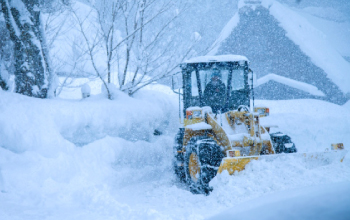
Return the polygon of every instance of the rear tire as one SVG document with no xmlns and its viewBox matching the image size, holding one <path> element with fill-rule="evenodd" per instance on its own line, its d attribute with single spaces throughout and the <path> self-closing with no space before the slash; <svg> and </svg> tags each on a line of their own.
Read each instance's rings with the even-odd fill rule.
<svg viewBox="0 0 350 220">
<path fill-rule="evenodd" d="M 208 195 L 213 189 L 209 186 L 209 182 L 216 176 L 218 168 L 219 167 L 223 157 L 223 154 L 221 150 L 219 145 L 214 140 L 207 137 L 195 137 L 191 139 L 186 147 L 185 160 L 185 167 L 186 182 L 189 187 L 191 192 L 197 194 L 204 194 Z"/>
<path fill-rule="evenodd" d="M 270 135 L 273 146 L 274 149 L 277 154 L 282 153 L 296 153 L 297 151 L 297 149 L 289 136 L 284 134 L 280 132 L 276 132 L 271 134 Z M 285 144 L 292 144 L 292 147 L 287 148 L 286 149 Z"/>
</svg>

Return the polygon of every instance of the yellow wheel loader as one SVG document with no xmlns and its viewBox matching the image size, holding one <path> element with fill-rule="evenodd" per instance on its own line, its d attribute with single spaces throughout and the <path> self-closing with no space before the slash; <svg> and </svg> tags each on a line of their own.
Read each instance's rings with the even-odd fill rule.
<svg viewBox="0 0 350 220">
<path fill-rule="evenodd" d="M 183 125 L 179 130 L 175 139 L 173 167 L 178 180 L 187 184 L 192 192 L 207 194 L 212 190 L 209 186 L 210 180 L 225 170 L 231 175 L 244 169 L 251 160 L 255 160 L 264 155 L 272 155 L 276 153 L 293 153 L 297 151 L 289 136 L 281 133 L 268 134 L 270 128 L 260 125 L 260 117 L 269 116 L 269 109 L 265 107 L 254 107 L 254 95 L 253 86 L 255 77 L 249 66 L 249 62 L 246 57 L 237 55 L 223 55 L 219 56 L 206 56 L 193 58 L 181 64 L 182 74 L 182 87 L 177 92 L 179 97 L 180 113 L 180 120 Z"/>
</svg>

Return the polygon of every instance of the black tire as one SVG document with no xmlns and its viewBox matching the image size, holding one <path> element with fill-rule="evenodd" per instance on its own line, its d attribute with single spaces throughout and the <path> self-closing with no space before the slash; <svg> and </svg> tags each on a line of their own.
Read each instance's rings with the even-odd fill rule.
<svg viewBox="0 0 350 220">
<path fill-rule="evenodd" d="M 273 145 L 274 149 L 277 154 L 282 153 L 296 153 L 297 151 L 297 149 L 294 143 L 292 142 L 290 137 L 280 132 L 276 132 L 271 134 L 270 135 Z M 285 144 L 292 144 L 292 147 L 288 148 L 285 147 Z"/>
<path fill-rule="evenodd" d="M 179 153 L 179 151 L 182 151 L 183 145 L 184 128 L 180 128 L 176 136 L 175 137 L 175 142 L 173 148 L 174 157 L 173 158 L 173 169 L 178 182 L 185 183 L 186 181 L 186 179 L 184 165 L 184 153 Z"/>
<path fill-rule="evenodd" d="M 185 166 L 186 182 L 189 187 L 191 192 L 197 194 L 203 194 L 207 195 L 213 190 L 209 186 L 209 182 L 216 176 L 218 168 L 219 167 L 223 157 L 223 154 L 221 150 L 219 145 L 213 140 L 207 137 L 195 137 L 190 140 L 188 145 L 186 146 L 185 161 Z"/>
</svg>

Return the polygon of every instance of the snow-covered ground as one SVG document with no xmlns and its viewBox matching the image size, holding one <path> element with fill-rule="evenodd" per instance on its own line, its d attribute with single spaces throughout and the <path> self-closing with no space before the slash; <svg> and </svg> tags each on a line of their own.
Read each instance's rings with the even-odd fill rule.
<svg viewBox="0 0 350 220">
<path fill-rule="evenodd" d="M 269 194 L 238 205 L 227 210 L 209 219 L 227 220 L 246 219 L 244 220 L 265 219 L 269 219 L 273 220 L 282 219 L 286 220 L 295 219 L 311 219 L 326 220 L 330 219 L 345 220 L 349 219 L 350 213 L 349 207 L 350 199 L 350 187 L 347 181 L 346 183 L 327 184 L 309 187 L 293 190 L 288 190 Z"/>
<path fill-rule="evenodd" d="M 222 218 L 235 219 L 231 216 L 244 216 L 249 215 L 252 220 L 259 216 L 265 219 L 274 214 L 285 216 L 308 217 L 310 213 L 318 212 L 321 208 L 334 216 L 350 217 L 349 209 L 350 163 L 349 154 L 341 164 L 338 160 L 328 160 L 321 162 L 309 161 L 304 158 L 284 156 L 271 161 L 264 160 L 254 161 L 247 166 L 245 170 L 232 177 L 224 173 L 214 178 L 211 183 L 215 190 L 208 196 L 192 194 L 183 186 L 175 182 L 171 166 L 173 139 L 178 127 L 178 104 L 177 95 L 169 93 L 169 88 L 155 84 L 131 98 L 121 93 L 117 93 L 117 99 L 110 101 L 97 94 L 85 100 L 68 100 L 59 98 L 48 100 L 35 99 L 0 90 L 0 219 L 191 219 Z M 317 100 L 259 101 L 255 104 L 270 107 L 270 116 L 263 119 L 261 123 L 278 125 L 280 130 L 290 135 L 298 148 L 299 152 L 323 151 L 335 142 L 342 142 L 348 150 L 350 145 L 350 103 L 341 106 Z M 301 206 L 298 201 L 307 202 L 310 209 L 298 210 Z M 162 131 L 164 135 L 158 136 L 152 135 L 155 129 Z M 282 207 L 281 203 L 288 204 Z"/>
</svg>

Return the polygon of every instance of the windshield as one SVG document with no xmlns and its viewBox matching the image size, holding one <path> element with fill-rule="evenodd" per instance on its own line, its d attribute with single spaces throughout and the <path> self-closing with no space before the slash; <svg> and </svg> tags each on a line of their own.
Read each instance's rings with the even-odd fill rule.
<svg viewBox="0 0 350 220">
<path fill-rule="evenodd" d="M 211 82 L 213 78 L 213 74 L 217 74 L 218 79 L 225 85 L 226 89 L 228 88 L 227 86 L 229 82 L 228 83 L 229 79 L 230 71 L 232 72 L 231 86 L 231 90 L 240 90 L 245 88 L 244 77 L 244 69 L 242 68 L 237 69 L 221 68 L 211 68 L 207 69 L 202 69 L 198 71 L 201 84 L 201 91 L 204 92 L 207 85 Z M 198 95 L 197 80 L 195 71 L 193 71 L 192 76 L 192 85 L 194 94 Z"/>
<path fill-rule="evenodd" d="M 232 84 L 232 90 L 239 90 L 244 89 L 244 69 L 233 69 L 232 72 L 232 81 L 231 86 Z"/>
<path fill-rule="evenodd" d="M 206 87 L 208 84 L 213 82 L 213 78 L 214 80 L 216 76 L 217 77 L 216 82 L 222 81 L 221 82 L 225 84 L 225 88 L 227 88 L 228 78 L 229 73 L 229 69 L 207 69 L 203 70 L 199 70 L 199 72 L 201 83 L 201 91 L 204 92 Z M 214 75 L 216 74 L 217 76 Z"/>
<path fill-rule="evenodd" d="M 218 110 L 222 110 L 225 106 L 231 108 L 235 103 L 242 102 L 236 98 L 242 99 L 242 97 L 238 97 L 242 91 L 246 92 L 245 81 L 244 67 L 233 67 L 225 65 L 219 66 L 214 65 L 206 68 L 202 67 L 200 68 L 198 67 L 193 69 L 188 76 L 189 77 L 188 81 L 191 86 L 191 102 L 190 106 L 210 106 L 215 114 Z M 243 99 L 247 99 L 246 95 L 244 95 Z M 235 99 L 234 101 L 230 100 L 233 98 Z M 245 102 L 241 104 L 245 104 Z"/>
</svg>

